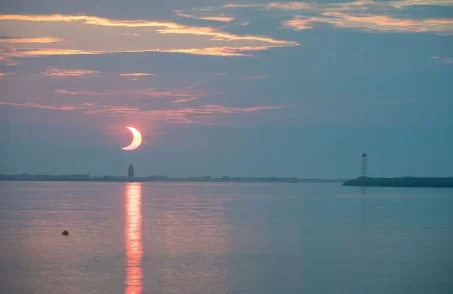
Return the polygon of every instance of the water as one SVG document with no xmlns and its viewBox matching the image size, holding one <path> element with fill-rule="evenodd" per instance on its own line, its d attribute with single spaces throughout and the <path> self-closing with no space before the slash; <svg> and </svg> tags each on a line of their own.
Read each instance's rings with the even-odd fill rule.
<svg viewBox="0 0 453 294">
<path fill-rule="evenodd" d="M 367 188 L 341 187 L 337 184 L 248 184 L 164 183 L 0 182 L 0 293 L 182 293 L 186 294 L 247 293 L 424 293 L 453 293 L 453 189 Z M 67 237 L 60 235 L 65 228 L 71 233 Z"/>
</svg>

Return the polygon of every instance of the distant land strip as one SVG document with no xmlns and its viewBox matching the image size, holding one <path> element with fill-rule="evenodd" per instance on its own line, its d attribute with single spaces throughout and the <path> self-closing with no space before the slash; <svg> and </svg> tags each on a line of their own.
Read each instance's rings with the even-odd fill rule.
<svg viewBox="0 0 453 294">
<path fill-rule="evenodd" d="M 0 175 L 0 181 L 80 181 L 103 182 L 245 182 L 268 183 L 342 183 L 348 180 L 343 179 L 305 179 L 295 178 L 273 177 L 228 177 L 230 176 L 216 177 L 207 176 L 199 177 L 180 177 L 174 178 L 163 176 L 134 177 L 118 176 L 93 176 L 81 174 L 59 175 L 38 175 L 20 174 L 18 175 Z"/>
<path fill-rule="evenodd" d="M 453 177 L 409 177 L 387 178 L 381 178 L 359 177 L 359 178 L 347 181 L 343 183 L 343 186 L 349 186 L 372 187 L 429 187 L 438 188 L 453 187 Z"/>
</svg>

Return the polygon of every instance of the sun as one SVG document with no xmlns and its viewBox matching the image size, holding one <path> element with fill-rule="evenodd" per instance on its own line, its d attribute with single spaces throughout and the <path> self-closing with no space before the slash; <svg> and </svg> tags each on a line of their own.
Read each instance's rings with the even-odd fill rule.
<svg viewBox="0 0 453 294">
<path fill-rule="evenodd" d="M 122 150 L 129 151 L 135 150 L 136 149 L 141 145 L 142 141 L 142 136 L 141 134 L 136 128 L 132 127 L 127 127 L 131 132 L 133 136 L 133 139 L 130 145 L 122 148 Z"/>
</svg>

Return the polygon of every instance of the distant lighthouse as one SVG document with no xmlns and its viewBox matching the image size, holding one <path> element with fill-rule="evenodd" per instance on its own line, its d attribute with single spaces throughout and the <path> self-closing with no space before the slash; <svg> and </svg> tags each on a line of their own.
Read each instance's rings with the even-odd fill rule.
<svg viewBox="0 0 453 294">
<path fill-rule="evenodd" d="M 363 153 L 361 157 L 361 176 L 362 178 L 367 177 L 368 160 L 368 157 L 366 153 Z"/>
<path fill-rule="evenodd" d="M 133 178 L 134 176 L 134 168 L 132 164 L 131 163 L 128 169 L 128 176 L 129 178 Z"/>
</svg>

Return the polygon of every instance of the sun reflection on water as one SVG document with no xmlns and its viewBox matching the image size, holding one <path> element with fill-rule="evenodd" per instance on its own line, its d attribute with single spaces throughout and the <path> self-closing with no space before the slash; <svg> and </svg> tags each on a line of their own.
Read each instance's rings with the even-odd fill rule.
<svg viewBox="0 0 453 294">
<path fill-rule="evenodd" d="M 142 205 L 141 200 L 142 198 L 141 183 L 127 183 L 125 187 L 125 235 L 126 257 L 127 274 L 125 283 L 126 283 L 125 294 L 138 294 L 142 293 L 142 257 L 143 253 L 142 242 Z"/>
</svg>

